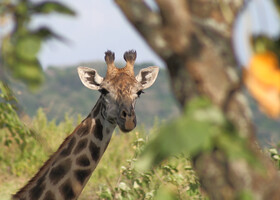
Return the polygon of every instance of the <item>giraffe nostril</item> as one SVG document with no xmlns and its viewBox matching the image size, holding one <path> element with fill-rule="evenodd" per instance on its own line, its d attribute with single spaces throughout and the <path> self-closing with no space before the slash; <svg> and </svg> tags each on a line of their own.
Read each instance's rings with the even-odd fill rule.
<svg viewBox="0 0 280 200">
<path fill-rule="evenodd" d="M 124 118 L 126 118 L 127 114 L 125 111 L 122 111 L 121 113 L 121 117 Z"/>
</svg>

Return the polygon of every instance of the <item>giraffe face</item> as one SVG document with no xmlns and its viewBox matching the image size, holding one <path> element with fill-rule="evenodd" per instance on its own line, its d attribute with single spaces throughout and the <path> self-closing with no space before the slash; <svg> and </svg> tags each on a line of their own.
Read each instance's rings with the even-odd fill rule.
<svg viewBox="0 0 280 200">
<path fill-rule="evenodd" d="M 141 86 L 137 81 L 134 76 L 132 77 L 125 73 L 120 73 L 110 79 L 105 79 L 100 85 L 100 90 L 106 110 L 105 116 L 107 116 L 108 121 L 113 121 L 118 124 L 118 125 L 123 132 L 129 132 L 135 128 L 137 122 L 135 112 L 135 107 L 136 99 L 140 96 L 141 90 Z"/>
<path fill-rule="evenodd" d="M 101 93 L 101 97 L 103 101 L 104 109 L 102 114 L 110 123 L 114 123 L 118 125 L 120 129 L 124 132 L 128 132 L 132 130 L 136 127 L 137 120 L 136 119 L 135 108 L 136 100 L 141 94 L 144 89 L 146 89 L 152 85 L 156 79 L 160 68 L 154 66 L 142 69 L 137 76 L 134 76 L 134 72 L 130 70 L 127 66 L 123 68 L 112 68 L 113 72 L 108 74 L 108 70 L 105 79 L 99 75 L 96 70 L 90 68 L 84 67 L 79 67 L 78 72 L 81 80 L 84 85 L 90 89 L 97 90 Z"/>
</svg>

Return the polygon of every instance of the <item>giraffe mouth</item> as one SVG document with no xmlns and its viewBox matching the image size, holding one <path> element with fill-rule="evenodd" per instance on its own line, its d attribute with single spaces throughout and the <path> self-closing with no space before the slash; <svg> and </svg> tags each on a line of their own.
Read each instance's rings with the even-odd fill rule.
<svg viewBox="0 0 280 200">
<path fill-rule="evenodd" d="M 135 128 L 129 129 L 124 128 L 120 126 L 119 125 L 120 130 L 125 133 L 127 133 L 133 130 Z"/>
<path fill-rule="evenodd" d="M 137 122 L 136 117 L 132 117 L 134 118 L 130 118 L 123 120 L 125 119 L 119 120 L 118 119 L 118 123 L 117 123 L 121 131 L 125 133 L 132 131 L 136 126 Z"/>
</svg>

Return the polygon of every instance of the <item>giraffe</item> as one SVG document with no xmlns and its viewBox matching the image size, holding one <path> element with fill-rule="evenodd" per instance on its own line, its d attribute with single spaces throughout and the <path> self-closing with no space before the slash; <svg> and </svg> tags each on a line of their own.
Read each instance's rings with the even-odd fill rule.
<svg viewBox="0 0 280 200">
<path fill-rule="evenodd" d="M 124 133 L 133 130 L 136 126 L 135 106 L 136 100 L 141 94 L 143 90 L 149 88 L 155 81 L 159 72 L 159 68 L 155 66 L 151 66 L 140 70 L 137 76 L 134 75 L 134 65 L 136 58 L 136 51 L 131 50 L 124 53 L 124 58 L 127 65 L 123 68 L 117 68 L 114 63 L 115 55 L 111 50 L 105 51 L 105 59 L 107 66 L 107 70 L 105 78 L 101 77 L 94 68 L 82 67 L 78 67 L 78 73 L 82 83 L 88 88 L 92 90 L 98 90 L 101 94 L 96 104 L 88 115 L 63 142 L 58 149 L 45 163 L 28 183 L 13 196 L 13 200 L 57 200 L 63 199 L 68 200 L 77 199 L 98 164 L 110 141 L 114 129 L 117 125 Z"/>
</svg>

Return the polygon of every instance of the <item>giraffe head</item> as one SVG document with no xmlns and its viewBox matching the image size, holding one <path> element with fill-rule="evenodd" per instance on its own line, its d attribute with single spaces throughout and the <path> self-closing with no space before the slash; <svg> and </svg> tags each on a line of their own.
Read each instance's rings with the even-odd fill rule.
<svg viewBox="0 0 280 200">
<path fill-rule="evenodd" d="M 124 58 L 126 62 L 126 66 L 123 68 L 117 68 L 114 63 L 115 56 L 113 52 L 109 51 L 105 52 L 105 59 L 107 66 L 107 72 L 105 78 L 100 76 L 95 69 L 84 67 L 78 67 L 78 73 L 81 80 L 84 85 L 88 88 L 94 90 L 98 90 L 101 94 L 101 99 L 103 100 L 103 104 L 105 108 L 103 115 L 108 121 L 112 123 L 116 123 L 123 132 L 128 132 L 132 130 L 136 127 L 137 122 L 135 112 L 135 107 L 136 99 L 140 96 L 144 89 L 149 88 L 155 81 L 159 72 L 159 68 L 154 66 L 148 67 L 140 70 L 139 74 L 135 76 L 134 73 L 134 65 L 136 58 L 136 51 L 131 50 L 124 53 Z"/>
</svg>

